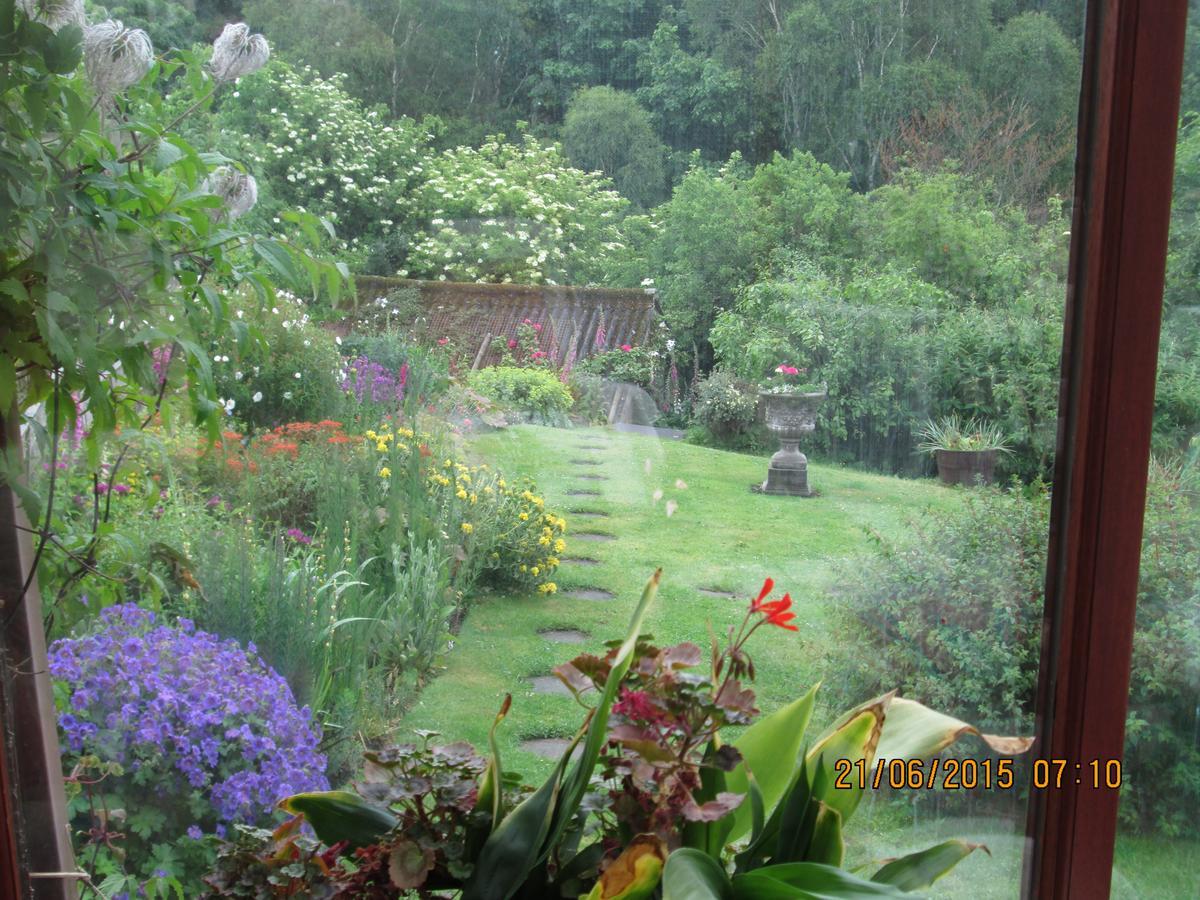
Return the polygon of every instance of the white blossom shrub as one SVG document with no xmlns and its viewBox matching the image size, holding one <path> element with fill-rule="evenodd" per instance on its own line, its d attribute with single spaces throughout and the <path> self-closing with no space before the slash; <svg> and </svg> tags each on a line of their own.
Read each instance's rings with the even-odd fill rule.
<svg viewBox="0 0 1200 900">
<path fill-rule="evenodd" d="M 565 284 L 612 283 L 613 259 L 632 253 L 627 235 L 629 202 L 619 195 L 605 176 L 573 168 L 557 145 L 543 146 L 530 135 L 517 144 L 496 135 L 479 148 L 457 147 L 431 161 L 424 182 L 417 188 L 415 202 L 427 225 L 414 235 L 407 265 L 396 274 L 441 280 Z"/>
</svg>

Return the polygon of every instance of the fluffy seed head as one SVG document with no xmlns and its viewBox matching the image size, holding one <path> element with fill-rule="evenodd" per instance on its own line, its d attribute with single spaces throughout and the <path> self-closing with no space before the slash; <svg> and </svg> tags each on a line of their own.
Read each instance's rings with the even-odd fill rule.
<svg viewBox="0 0 1200 900">
<path fill-rule="evenodd" d="M 85 22 L 85 16 L 82 0 L 18 0 L 17 5 L 30 20 L 38 22 L 56 32 L 65 26 L 74 24 L 82 28 Z"/>
<path fill-rule="evenodd" d="M 230 166 L 220 166 L 212 171 L 203 183 L 203 190 L 216 195 L 221 199 L 223 208 L 216 213 L 224 212 L 231 221 L 243 215 L 253 207 L 257 200 L 257 188 L 255 179 L 251 175 L 241 172 Z"/>
<path fill-rule="evenodd" d="M 102 97 L 109 98 L 138 82 L 152 66 L 154 59 L 154 51 L 149 37 L 144 30 L 127 28 L 118 20 L 108 20 L 88 27 L 84 31 L 84 54 L 86 75 L 94 90 Z"/>
<path fill-rule="evenodd" d="M 221 34 L 214 42 L 210 67 L 213 77 L 220 82 L 231 82 L 242 76 L 256 71 L 266 63 L 269 57 L 269 44 L 262 34 L 252 35 L 248 26 L 244 23 L 230 23 L 225 25 Z"/>
</svg>

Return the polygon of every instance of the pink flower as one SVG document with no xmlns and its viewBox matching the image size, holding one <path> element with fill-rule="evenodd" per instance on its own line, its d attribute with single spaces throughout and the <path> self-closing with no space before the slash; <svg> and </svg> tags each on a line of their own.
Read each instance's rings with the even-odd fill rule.
<svg viewBox="0 0 1200 900">
<path fill-rule="evenodd" d="M 517 339 L 509 339 L 507 346 L 511 349 L 516 349 L 518 345 Z"/>
<path fill-rule="evenodd" d="M 546 357 L 546 352 L 539 350 L 531 353 L 531 359 L 542 359 Z"/>
<path fill-rule="evenodd" d="M 542 323 L 532 323 L 532 327 L 536 332 L 540 332 L 542 329 Z"/>
<path fill-rule="evenodd" d="M 630 352 L 632 349 L 631 345 L 627 344 L 621 344 L 620 349 L 624 352 Z"/>
<path fill-rule="evenodd" d="M 446 345 L 449 341 L 449 337 L 443 337 L 437 340 L 437 344 L 440 346 Z"/>
</svg>

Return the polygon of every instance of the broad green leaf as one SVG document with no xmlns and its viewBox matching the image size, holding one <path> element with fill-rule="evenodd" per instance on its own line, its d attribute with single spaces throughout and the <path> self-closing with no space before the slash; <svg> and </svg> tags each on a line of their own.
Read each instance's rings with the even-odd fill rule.
<svg viewBox="0 0 1200 900">
<path fill-rule="evenodd" d="M 837 810 L 820 801 L 816 801 L 818 808 L 813 827 L 813 832 L 806 855 L 806 861 L 841 867 L 844 858 L 845 846 L 842 834 L 842 816 Z"/>
<path fill-rule="evenodd" d="M 729 879 L 720 865 L 710 856 L 698 850 L 683 848 L 674 852 L 668 857 L 662 878 L 663 900 L 731 900 L 733 895 Z"/>
<path fill-rule="evenodd" d="M 294 795 L 281 802 L 280 807 L 293 814 L 303 814 L 321 841 L 330 846 L 342 841 L 348 841 L 351 850 L 376 843 L 400 821 L 388 811 L 369 804 L 357 795 L 347 791 L 307 792 Z"/>
<path fill-rule="evenodd" d="M 815 863 L 790 863 L 761 868 L 742 875 L 734 876 L 733 883 L 733 900 L 855 900 L 859 898 L 892 897 L 896 898 L 910 896 L 892 886 L 863 880 L 839 868 Z"/>
<path fill-rule="evenodd" d="M 870 771 L 893 694 L 887 694 L 852 710 L 841 718 L 807 753 L 810 765 L 819 760 L 814 776 L 814 796 L 840 812 L 844 821 L 849 818 L 861 800 L 863 790 L 857 779 L 851 779 L 852 787 L 839 789 L 836 784 L 838 761 L 849 760 L 852 764 L 864 759 L 866 768 Z"/>
<path fill-rule="evenodd" d="M 745 769 L 752 771 L 766 810 L 773 809 L 791 782 L 819 685 L 812 686 L 808 693 L 770 715 L 760 719 L 746 730 L 733 744 L 743 756 L 743 762 L 726 775 L 726 790 L 737 793 L 747 793 L 750 788 Z M 742 803 L 730 818 L 732 824 L 725 837 L 726 841 L 738 840 L 751 828 L 753 811 L 748 804 Z"/>
<path fill-rule="evenodd" d="M 592 712 L 586 733 L 577 736 L 563 754 L 550 778 L 532 795 L 515 808 L 495 829 L 483 847 L 474 871 L 463 892 L 463 900 L 505 900 L 513 895 L 527 879 L 531 871 L 549 855 L 575 817 L 606 737 L 609 713 L 621 681 L 628 670 L 646 612 L 656 594 L 661 573 L 659 569 L 649 580 L 631 619 L 625 639 L 616 655 L 598 706 Z M 569 775 L 565 773 L 582 738 L 582 750 Z"/>
<path fill-rule="evenodd" d="M 986 845 L 954 839 L 946 841 L 924 850 L 891 861 L 878 870 L 871 880 L 875 882 L 889 884 L 905 891 L 913 891 L 927 888 L 978 848 L 991 855 Z"/>
<path fill-rule="evenodd" d="M 1032 744 L 1033 737 L 1005 737 L 983 734 L 970 724 L 930 709 L 915 701 L 903 698 L 894 698 L 889 707 L 876 754 L 877 765 L 885 765 L 892 760 L 924 759 L 933 756 L 967 734 L 977 735 L 994 751 L 1003 755 L 1016 755 L 1026 752 Z"/>
<path fill-rule="evenodd" d="M 77 67 L 82 58 L 82 42 L 83 34 L 81 28 L 74 23 L 61 28 L 49 38 L 41 51 L 47 70 L 56 74 L 68 74 Z"/>
</svg>

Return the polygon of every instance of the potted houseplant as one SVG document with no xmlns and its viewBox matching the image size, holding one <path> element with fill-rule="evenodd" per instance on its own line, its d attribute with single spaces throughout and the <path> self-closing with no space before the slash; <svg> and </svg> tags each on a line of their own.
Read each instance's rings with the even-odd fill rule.
<svg viewBox="0 0 1200 900">
<path fill-rule="evenodd" d="M 781 447 L 771 458 L 766 479 L 754 489 L 762 493 L 807 497 L 813 496 L 807 477 L 807 458 L 798 448 L 799 441 L 815 429 L 816 413 L 827 394 L 825 385 L 806 382 L 807 370 L 784 363 L 776 367 L 773 376 L 760 389 L 759 396 L 766 425 L 779 439 Z"/>
<path fill-rule="evenodd" d="M 978 483 L 989 484 L 993 481 L 997 454 L 1010 452 L 1005 436 L 998 426 L 976 418 L 964 421 L 956 414 L 936 420 L 928 420 L 918 433 L 921 440 L 917 449 L 935 455 L 940 480 L 945 484 L 971 486 Z"/>
</svg>

